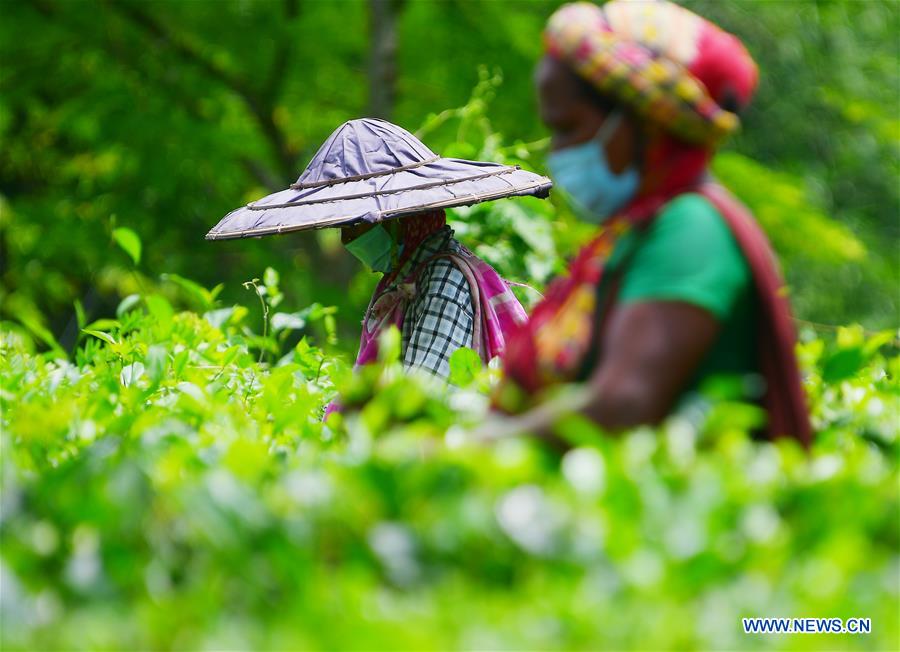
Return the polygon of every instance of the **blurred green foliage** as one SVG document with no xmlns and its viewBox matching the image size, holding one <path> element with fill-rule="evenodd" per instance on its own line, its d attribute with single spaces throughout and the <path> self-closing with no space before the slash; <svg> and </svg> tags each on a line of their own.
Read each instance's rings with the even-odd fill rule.
<svg viewBox="0 0 900 652">
<path fill-rule="evenodd" d="M 382 341 L 381 360 L 352 375 L 346 363 L 313 344 L 329 338 L 328 310 L 318 306 L 286 313 L 276 274 L 270 270 L 254 288 L 268 309 L 263 323 L 243 307 L 212 302 L 206 312 L 176 311 L 161 294 L 125 298 L 116 318 L 85 325 L 74 361 L 55 352 L 38 353 L 27 331 L 9 324 L 2 332 L 0 374 L 2 469 L 0 524 L 0 643 L 4 649 L 823 649 L 896 649 L 898 642 L 898 437 L 900 361 L 891 332 L 871 336 L 853 326 L 826 340 L 810 337 L 799 347 L 818 436 L 809 455 L 792 442 L 752 443 L 745 429 L 756 420 L 756 407 L 731 402 L 726 391 L 710 391 L 705 410 L 689 405 L 656 430 L 640 429 L 613 440 L 577 417 L 564 418 L 556 430 L 576 446 L 562 457 L 528 438 L 473 442 L 467 430 L 487 416 L 485 390 L 497 374 L 468 349 L 459 350 L 451 361 L 454 389 L 431 377 L 401 372 L 396 329 Z M 744 636 L 739 619 L 749 616 L 870 617 L 872 635 Z M 322 423 L 323 407 L 339 390 L 347 410 Z M 282 344 L 285 330 L 304 334 L 294 345 Z"/>
<path fill-rule="evenodd" d="M 324 138 L 342 121 L 368 113 L 373 13 L 365 0 L 332 3 L 295 0 L 260 2 L 196 0 L 192 2 L 113 0 L 96 5 L 54 0 L 25 0 L 4 4 L 0 36 L 0 305 L 4 317 L 50 333 L 70 349 L 77 333 L 76 300 L 90 320 L 109 313 L 121 298 L 150 286 L 174 299 L 174 289 L 160 286 L 160 273 L 190 277 L 209 287 L 223 282 L 223 297 L 240 301 L 243 282 L 270 266 L 283 272 L 283 292 L 297 306 L 319 301 L 339 308 L 338 331 L 350 335 L 373 285 L 329 232 L 247 241 L 206 243 L 201 237 L 226 211 L 293 181 Z M 763 219 L 783 258 L 800 317 L 833 325 L 857 320 L 871 328 L 894 327 L 898 320 L 898 133 L 895 35 L 900 29 L 900 8 L 895 2 L 717 2 L 696 0 L 685 3 L 743 38 L 761 66 L 761 87 L 739 135 L 715 167 Z M 421 124 L 424 140 L 438 152 L 520 162 L 541 170 L 545 134 L 537 115 L 531 77 L 541 50 L 539 33 L 557 0 L 469 2 L 390 2 L 396 39 L 393 120 L 413 130 Z M 508 261 L 511 278 L 541 286 L 583 239 L 585 231 L 545 203 L 515 200 L 457 212 L 455 222 L 464 238 L 492 262 Z M 115 243 L 131 230 L 145 243 L 136 273 Z"/>
</svg>

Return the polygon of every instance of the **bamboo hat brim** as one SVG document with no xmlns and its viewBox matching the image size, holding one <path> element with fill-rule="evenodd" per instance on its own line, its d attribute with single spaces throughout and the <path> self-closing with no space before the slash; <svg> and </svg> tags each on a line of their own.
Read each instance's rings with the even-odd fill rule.
<svg viewBox="0 0 900 652">
<path fill-rule="evenodd" d="M 210 240 L 255 237 L 329 227 L 341 227 L 363 222 L 373 223 L 441 208 L 467 205 L 514 196 L 547 197 L 552 186 L 551 179 L 511 166 L 496 163 L 439 157 L 407 131 L 383 120 L 363 119 L 344 123 L 323 145 L 295 184 L 229 213 L 205 236 Z"/>
</svg>

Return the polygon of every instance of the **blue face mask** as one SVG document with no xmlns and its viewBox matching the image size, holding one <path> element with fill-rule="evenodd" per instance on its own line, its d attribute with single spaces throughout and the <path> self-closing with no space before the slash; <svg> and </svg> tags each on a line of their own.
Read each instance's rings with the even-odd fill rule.
<svg viewBox="0 0 900 652">
<path fill-rule="evenodd" d="M 395 256 L 399 256 L 402 247 L 396 248 L 393 238 L 384 225 L 379 224 L 345 245 L 345 248 L 372 271 L 386 273 L 392 269 Z"/>
<path fill-rule="evenodd" d="M 600 224 L 629 202 L 635 195 L 639 187 L 640 175 L 636 166 L 632 165 L 618 175 L 610 169 L 606 155 L 605 146 L 621 122 L 623 114 L 616 112 L 607 118 L 590 141 L 550 153 L 548 157 L 548 163 L 551 175 L 558 184 L 571 198 L 582 219 L 593 224 Z"/>
</svg>

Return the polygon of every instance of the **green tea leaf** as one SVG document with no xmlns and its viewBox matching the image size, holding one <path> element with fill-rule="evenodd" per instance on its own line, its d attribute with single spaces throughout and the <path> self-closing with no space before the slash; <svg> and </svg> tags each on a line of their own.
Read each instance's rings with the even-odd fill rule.
<svg viewBox="0 0 900 652">
<path fill-rule="evenodd" d="M 174 311 L 170 303 L 163 296 L 154 294 L 145 297 L 145 302 L 150 313 L 160 324 L 169 324 L 174 316 Z"/>
<path fill-rule="evenodd" d="M 277 289 L 278 284 L 280 279 L 279 275 L 277 271 L 271 267 L 267 267 L 264 272 L 263 279 L 264 285 L 272 291 L 273 289 Z"/>
<path fill-rule="evenodd" d="M 160 275 L 161 280 L 171 282 L 183 290 L 188 296 L 196 307 L 202 310 L 210 310 L 213 306 L 216 296 L 221 292 L 222 286 L 218 285 L 211 292 L 201 285 L 189 279 L 183 277 L 177 274 L 168 273 Z"/>
<path fill-rule="evenodd" d="M 74 308 L 75 308 L 77 324 L 79 329 L 83 329 L 86 325 L 86 316 L 84 308 L 82 302 L 77 299 L 74 302 Z"/>
<path fill-rule="evenodd" d="M 396 327 L 392 325 L 380 334 L 378 342 L 378 357 L 379 361 L 386 363 L 396 362 L 400 360 L 402 340 L 400 332 Z"/>
<path fill-rule="evenodd" d="M 116 310 L 117 317 L 121 319 L 123 315 L 133 308 L 140 302 L 140 295 L 136 294 L 131 294 L 124 298 L 119 304 Z"/>
<path fill-rule="evenodd" d="M 824 381 L 828 383 L 835 383 L 844 380 L 853 376 L 861 369 L 865 362 L 866 358 L 862 346 L 855 346 L 855 347 L 840 349 L 829 357 L 824 364 L 822 375 Z"/>
<path fill-rule="evenodd" d="M 123 386 L 128 387 L 133 385 L 144 375 L 145 369 L 143 362 L 135 362 L 125 366 L 120 373 L 120 381 Z"/>
<path fill-rule="evenodd" d="M 154 345 L 149 347 L 144 363 L 147 375 L 151 383 L 155 385 L 161 380 L 165 373 L 168 360 L 168 353 L 166 348 L 161 345 Z"/>
<path fill-rule="evenodd" d="M 81 330 L 85 331 L 89 329 L 91 330 L 106 331 L 120 328 L 121 324 L 120 320 L 102 318 L 94 321 L 87 325 Z"/>
<path fill-rule="evenodd" d="M 135 231 L 126 227 L 120 227 L 113 230 L 112 236 L 115 241 L 131 258 L 135 265 L 139 264 L 141 257 L 141 253 L 142 247 L 140 238 Z"/>
<path fill-rule="evenodd" d="M 278 332 L 282 330 L 302 330 L 306 325 L 306 321 L 300 313 L 283 313 L 279 312 L 274 314 L 270 318 L 270 325 L 273 332 Z"/>
<path fill-rule="evenodd" d="M 449 382 L 460 387 L 466 387 L 472 383 L 481 370 L 483 365 L 480 356 L 473 349 L 466 347 L 461 347 L 452 353 L 449 360 L 450 373 L 449 376 Z"/>
<path fill-rule="evenodd" d="M 108 333 L 99 330 L 89 329 L 83 329 L 83 332 L 93 336 L 106 342 L 112 345 L 116 345 L 117 343 L 116 339 Z"/>
</svg>

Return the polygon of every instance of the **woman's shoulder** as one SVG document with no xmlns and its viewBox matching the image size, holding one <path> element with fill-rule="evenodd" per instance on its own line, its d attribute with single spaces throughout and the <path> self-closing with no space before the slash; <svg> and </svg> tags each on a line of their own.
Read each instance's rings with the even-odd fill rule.
<svg viewBox="0 0 900 652">
<path fill-rule="evenodd" d="M 458 256 L 471 255 L 466 248 L 453 237 L 453 232 L 449 230 L 449 236 L 421 263 L 420 274 L 420 278 L 424 276 L 445 276 L 455 274 L 462 276 L 462 273 L 453 259 Z"/>
<path fill-rule="evenodd" d="M 451 295 L 456 297 L 469 294 L 468 282 L 465 276 L 451 256 L 452 251 L 437 255 L 425 261 L 416 281 L 419 295 Z"/>
<path fill-rule="evenodd" d="M 697 193 L 684 193 L 670 200 L 660 211 L 654 220 L 640 236 L 638 250 L 663 251 L 668 252 L 672 255 L 684 256 L 689 255 L 704 258 L 708 257 L 735 256 L 742 258 L 735 238 L 721 213 L 707 198 Z"/>
<path fill-rule="evenodd" d="M 650 232 L 666 231 L 675 229 L 682 230 L 697 230 L 730 233 L 720 212 L 705 196 L 694 192 L 679 194 L 663 206 L 650 228 Z"/>
<path fill-rule="evenodd" d="M 731 299 L 750 284 L 750 272 L 745 257 L 724 218 L 706 198 L 693 192 L 678 196 L 668 203 L 638 240 L 625 274 L 621 290 L 622 300 L 631 301 L 653 299 L 684 300 L 709 309 L 718 316 L 728 313 Z"/>
</svg>

